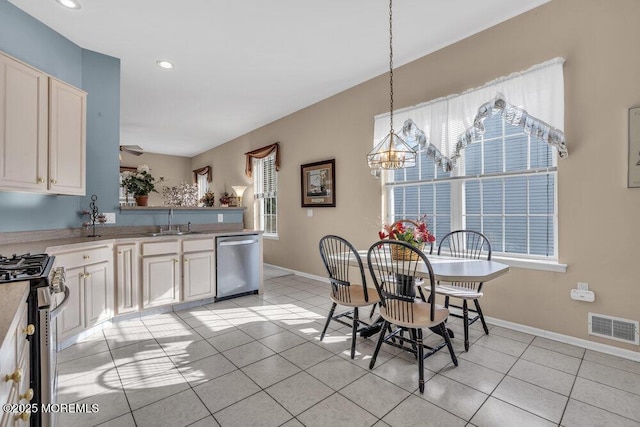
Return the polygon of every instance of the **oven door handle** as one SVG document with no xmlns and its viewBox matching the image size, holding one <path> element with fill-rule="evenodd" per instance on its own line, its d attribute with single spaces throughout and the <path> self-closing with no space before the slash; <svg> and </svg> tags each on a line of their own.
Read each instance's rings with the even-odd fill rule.
<svg viewBox="0 0 640 427">
<path fill-rule="evenodd" d="M 59 303 L 55 309 L 50 311 L 51 320 L 52 319 L 53 319 L 63 310 L 65 306 L 68 302 L 70 294 L 69 288 L 65 286 L 64 292 L 64 296 L 63 300 Z"/>
</svg>

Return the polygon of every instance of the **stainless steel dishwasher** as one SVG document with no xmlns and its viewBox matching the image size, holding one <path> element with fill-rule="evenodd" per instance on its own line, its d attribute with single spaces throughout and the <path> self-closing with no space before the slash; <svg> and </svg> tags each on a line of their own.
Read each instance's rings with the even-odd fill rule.
<svg viewBox="0 0 640 427">
<path fill-rule="evenodd" d="M 217 257 L 216 262 L 216 293 L 215 302 L 239 296 L 258 293 L 259 285 L 260 257 L 259 236 L 254 234 L 244 235 L 228 236 L 216 238 Z"/>
</svg>

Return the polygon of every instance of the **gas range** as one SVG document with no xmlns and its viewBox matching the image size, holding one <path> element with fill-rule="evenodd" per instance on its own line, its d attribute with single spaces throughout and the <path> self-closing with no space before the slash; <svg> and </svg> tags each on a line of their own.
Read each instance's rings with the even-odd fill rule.
<svg viewBox="0 0 640 427">
<path fill-rule="evenodd" d="M 34 254 L 27 253 L 20 255 L 4 256 L 0 255 L 0 285 L 11 282 L 28 281 L 30 286 L 30 290 L 27 302 L 28 323 L 34 326 L 34 333 L 27 338 L 30 343 L 30 387 L 33 391 L 32 404 L 47 404 L 55 402 L 56 375 L 56 338 L 55 334 L 56 328 L 54 318 L 62 309 L 69 297 L 69 291 L 65 285 L 65 273 L 63 267 L 53 268 L 54 257 L 46 254 Z M 30 425 L 37 427 L 53 426 L 54 422 L 51 414 L 43 414 L 39 411 L 31 414 Z M 61 302 L 55 297 L 59 294 L 65 294 Z"/>
<path fill-rule="evenodd" d="M 4 283 L 27 280 L 32 282 L 32 286 L 34 281 L 39 282 L 40 279 L 49 277 L 54 258 L 44 254 L 34 254 L 27 253 L 20 255 L 13 254 L 9 257 L 0 255 L 0 283 Z"/>
</svg>

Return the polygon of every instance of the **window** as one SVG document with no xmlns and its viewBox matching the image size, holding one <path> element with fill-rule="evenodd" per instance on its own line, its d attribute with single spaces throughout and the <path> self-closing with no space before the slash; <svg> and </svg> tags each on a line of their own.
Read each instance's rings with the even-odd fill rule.
<svg viewBox="0 0 640 427">
<path fill-rule="evenodd" d="M 555 156 L 551 146 L 523 132 L 522 128 L 506 123 L 500 114 L 485 120 L 485 133 L 479 142 L 469 145 L 463 152 L 463 158 L 452 173 L 442 172 L 424 152 L 420 151 L 417 167 L 394 171 L 386 187 L 392 221 L 404 218 L 416 218 L 422 214 L 427 214 L 430 230 L 439 240 L 450 231 L 463 228 L 476 230 L 485 234 L 491 242 L 494 253 L 509 256 L 548 259 L 557 259 L 556 243 L 556 171 Z"/>
<path fill-rule="evenodd" d="M 193 170 L 193 181 L 197 187 L 197 192 L 198 202 L 202 199 L 207 191 L 209 191 L 212 180 L 212 173 L 211 166 L 206 166 L 201 168 Z"/>
<path fill-rule="evenodd" d="M 198 193 L 197 196 L 199 201 L 201 200 L 207 191 L 209 187 L 209 183 L 207 177 L 207 175 L 197 175 L 197 181 L 196 181 Z"/>
<path fill-rule="evenodd" d="M 430 230 L 439 240 L 452 230 L 471 229 L 484 233 L 490 240 L 495 255 L 558 262 L 557 235 L 557 147 L 559 156 L 567 155 L 563 132 L 553 127 L 562 128 L 564 121 L 564 107 L 563 58 L 556 58 L 519 73 L 497 79 L 481 87 L 394 112 L 394 119 L 404 124 L 402 131 L 410 146 L 421 146 L 416 167 L 389 172 L 384 175 L 385 219 L 390 222 L 400 219 L 414 219 L 426 213 Z M 375 117 L 374 143 L 388 133 L 389 119 L 388 114 Z M 450 172 L 445 172 L 433 162 L 432 157 L 455 158 L 458 153 L 457 166 Z"/>
<path fill-rule="evenodd" d="M 254 189 L 255 198 L 254 205 L 254 217 L 255 227 L 263 231 L 265 236 L 277 237 L 277 183 L 276 160 L 276 154 L 274 153 L 261 159 L 253 159 L 253 167 Z"/>
</svg>

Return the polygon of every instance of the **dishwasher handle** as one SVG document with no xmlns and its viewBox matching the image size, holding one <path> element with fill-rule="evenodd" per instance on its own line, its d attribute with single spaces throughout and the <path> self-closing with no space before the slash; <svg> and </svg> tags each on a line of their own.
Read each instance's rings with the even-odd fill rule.
<svg viewBox="0 0 640 427">
<path fill-rule="evenodd" d="M 252 239 L 249 239 L 245 240 L 239 240 L 223 241 L 219 242 L 219 246 L 231 246 L 244 245 L 258 243 L 258 240 Z"/>
</svg>

